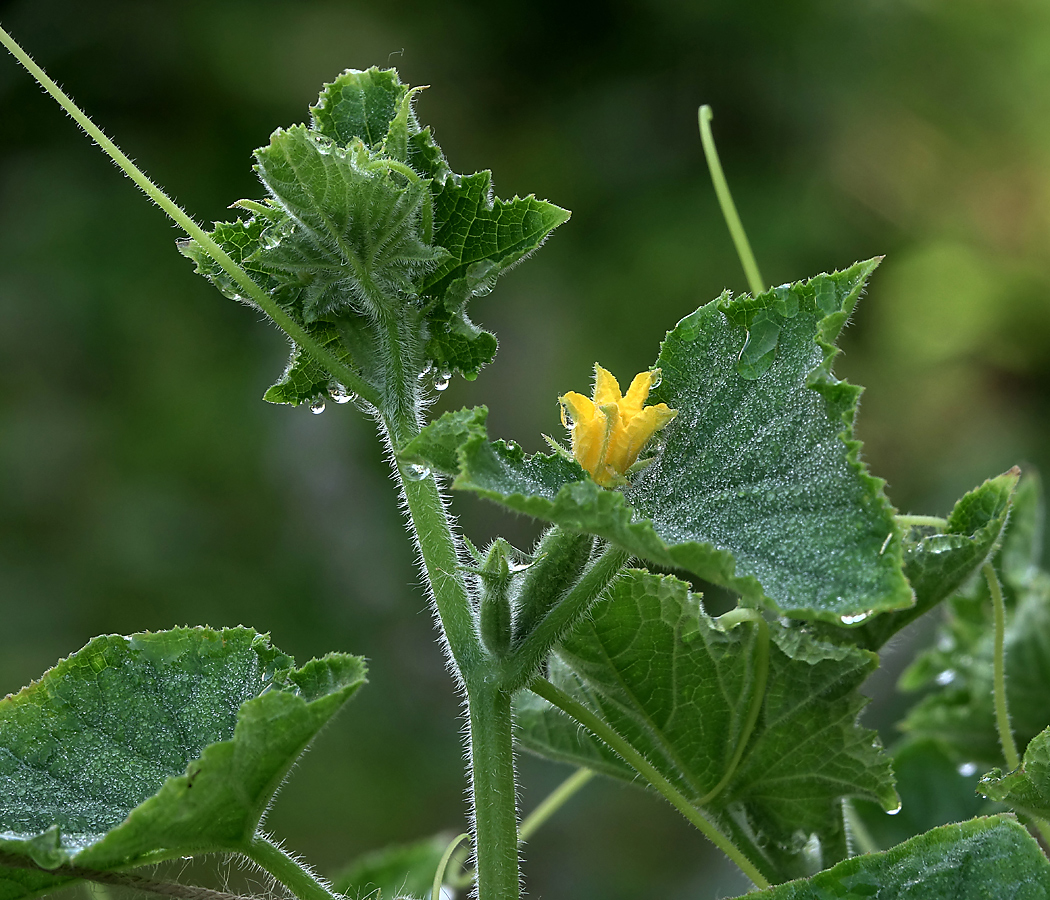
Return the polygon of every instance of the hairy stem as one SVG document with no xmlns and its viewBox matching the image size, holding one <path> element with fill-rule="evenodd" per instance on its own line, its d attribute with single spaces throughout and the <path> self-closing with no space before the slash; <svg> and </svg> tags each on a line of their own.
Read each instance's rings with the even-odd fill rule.
<svg viewBox="0 0 1050 900">
<path fill-rule="evenodd" d="M 50 875 L 83 880 L 105 885 L 124 887 L 183 900 L 252 900 L 240 895 L 217 891 L 199 886 L 146 878 L 129 872 L 104 872 L 72 865 L 65 865 L 52 869 L 44 869 L 25 857 L 0 852 L 0 865 L 16 868 L 22 868 L 45 872 Z"/>
<path fill-rule="evenodd" d="M 536 807 L 521 823 L 518 830 L 518 844 L 524 843 L 544 825 L 554 813 L 558 810 L 594 776 L 594 771 L 585 768 L 581 768 L 563 782 Z M 474 882 L 476 875 L 474 870 L 462 872 L 462 866 L 469 851 L 465 848 L 459 848 L 453 855 L 451 861 L 452 871 L 459 873 L 448 880 L 454 888 L 465 888 Z"/>
<path fill-rule="evenodd" d="M 187 232 L 204 250 L 288 336 L 311 355 L 346 387 L 374 406 L 378 405 L 379 398 L 372 386 L 312 338 L 238 265 L 226 253 L 198 224 L 139 169 L 44 72 L 7 32 L 0 28 L 0 41 L 45 90 L 99 146 L 108 157 L 154 202 L 175 222 Z"/>
<path fill-rule="evenodd" d="M 760 714 L 765 698 L 769 666 L 769 629 L 761 613 L 756 610 L 740 607 L 721 616 L 718 621 L 725 630 L 743 622 L 749 622 L 755 626 L 757 631 L 757 642 L 754 660 L 754 689 L 748 711 L 734 754 L 721 779 L 711 790 L 697 801 L 697 805 L 704 806 L 717 796 L 735 773 Z"/>
<path fill-rule="evenodd" d="M 769 883 L 754 864 L 724 835 L 679 791 L 631 745 L 591 711 L 549 682 L 538 677 L 529 684 L 529 689 L 587 728 L 625 760 L 682 814 L 738 866 L 758 888 L 767 888 Z"/>
<path fill-rule="evenodd" d="M 308 870 L 282 849 L 264 836 L 255 836 L 244 851 L 245 855 L 280 882 L 300 900 L 336 900 L 336 894 L 331 891 Z"/>
<path fill-rule="evenodd" d="M 870 833 L 851 801 L 847 799 L 843 801 L 843 807 L 844 817 L 850 836 L 860 853 L 864 854 L 880 852 L 880 848 Z"/>
<path fill-rule="evenodd" d="M 544 661 L 553 647 L 582 616 L 613 581 L 630 558 L 630 554 L 611 543 L 585 572 L 577 583 L 522 641 L 509 658 L 504 673 L 504 686 L 509 690 L 516 690 L 525 685 Z"/>
<path fill-rule="evenodd" d="M 465 678 L 484 661 L 484 653 L 475 626 L 473 614 L 450 520 L 434 478 L 430 474 L 418 481 L 406 476 L 398 465 L 398 472 L 426 576 L 431 588 L 439 619 L 460 678 Z"/>
<path fill-rule="evenodd" d="M 515 775 L 514 769 L 511 694 L 499 688 L 495 678 L 482 677 L 467 683 L 471 743 L 470 752 L 473 797 L 475 865 L 479 900 L 516 900 L 520 895 L 520 885 Z"/>
<path fill-rule="evenodd" d="M 738 255 L 746 275 L 751 292 L 756 296 L 766 290 L 767 285 L 760 273 L 753 253 L 727 184 L 714 141 L 710 123 L 713 118 L 713 113 L 710 106 L 704 105 L 699 108 L 698 116 L 702 142 L 705 155 L 710 173 L 725 221 L 732 237 Z"/>
<path fill-rule="evenodd" d="M 1005 680 L 1005 607 L 1001 587 L 996 573 L 991 563 L 986 563 L 983 568 L 983 573 L 986 579 L 992 597 L 995 629 L 993 666 L 994 670 L 994 700 L 997 725 L 1001 747 L 1009 770 L 1016 770 L 1020 764 L 1020 758 L 1010 725 Z"/>
</svg>

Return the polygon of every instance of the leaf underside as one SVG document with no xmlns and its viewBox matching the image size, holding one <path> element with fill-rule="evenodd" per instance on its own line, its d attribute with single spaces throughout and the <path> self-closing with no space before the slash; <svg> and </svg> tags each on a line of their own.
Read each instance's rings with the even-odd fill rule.
<svg viewBox="0 0 1050 900">
<path fill-rule="evenodd" d="M 846 860 L 810 878 L 747 894 L 748 900 L 828 900 L 832 898 L 886 897 L 895 900 L 986 900 L 993 897 L 1008 897 L 1012 900 L 1046 900 L 1050 895 L 1050 864 L 1035 840 L 1010 816 L 994 816 L 936 828 L 882 853 L 866 854 Z"/>
<path fill-rule="evenodd" d="M 825 865 L 844 857 L 846 849 L 840 800 L 845 796 L 865 797 L 889 809 L 898 805 L 890 765 L 873 732 L 856 724 L 865 700 L 856 690 L 878 662 L 872 653 L 818 641 L 804 629 L 773 626 L 769 673 L 758 721 L 749 737 L 743 734 L 756 687 L 757 628 L 750 624 L 724 630 L 704 613 L 699 599 L 681 580 L 631 570 L 562 644 L 550 665 L 550 680 L 591 709 L 653 764 L 682 793 L 702 810 L 775 881 L 808 871 L 803 849 L 812 834 L 819 837 Z M 553 759 L 585 766 L 633 782 L 639 775 L 610 750 L 558 710 L 533 695 L 522 694 L 517 705 L 518 738 L 524 748 Z M 743 738 L 747 745 L 734 771 L 730 765 Z M 713 798 L 700 805 L 731 770 L 733 774 Z"/>
<path fill-rule="evenodd" d="M 109 870 L 201 853 L 242 850 L 254 835 L 264 811 L 287 772 L 309 742 L 365 681 L 365 663 L 358 657 L 335 653 L 295 669 L 293 660 L 271 646 L 267 637 L 249 629 L 180 628 L 165 632 L 98 637 L 17 694 L 0 701 L 0 853 L 21 855 L 46 870 L 69 864 L 96 870 Z M 0 885 L 10 886 L 25 880 L 16 870 L 0 869 Z"/>
<path fill-rule="evenodd" d="M 980 780 L 979 790 L 987 797 L 1007 804 L 1017 811 L 1042 819 L 1050 818 L 1050 727 L 1035 737 L 1028 745 L 1020 769 L 1004 775 L 997 768 Z"/>
<path fill-rule="evenodd" d="M 268 145 L 255 151 L 256 172 L 269 196 L 264 202 L 240 201 L 249 214 L 236 221 L 215 224 L 211 237 L 315 340 L 374 388 L 384 401 L 416 385 L 410 382 L 425 366 L 474 378 L 496 351 L 496 337 L 475 325 L 466 314 L 470 299 L 489 293 L 499 275 L 539 247 L 553 229 L 568 219 L 569 212 L 531 196 L 503 201 L 493 196 L 489 171 L 464 176 L 453 174 L 428 129 L 421 126 L 411 105 L 417 92 L 400 83 L 394 70 L 348 70 L 323 89 L 309 124 L 275 131 Z M 301 404 L 340 390 L 337 379 L 303 349 L 295 346 L 283 377 L 265 394 L 268 401 Z M 195 241 L 185 241 L 180 248 L 225 295 L 250 304 L 242 290 Z"/>
<path fill-rule="evenodd" d="M 937 741 L 956 763 L 975 763 L 984 769 L 1004 765 L 993 706 L 993 642 L 992 603 L 984 577 L 976 577 L 946 604 L 946 621 L 936 634 L 932 647 L 921 653 L 900 678 L 903 690 L 931 690 L 907 715 L 900 726 L 912 736 Z M 1038 479 L 1027 473 L 1018 485 L 1010 520 L 1002 537 L 1002 548 L 994 557 L 1008 605 L 1005 641 L 1006 676 L 1012 728 L 1021 748 L 1050 724 L 1050 574 L 1040 568 L 1041 540 L 1035 539 L 1044 510 Z"/>
<path fill-rule="evenodd" d="M 878 260 L 750 297 L 721 297 L 681 321 L 667 336 L 657 361 L 664 378 L 650 399 L 678 410 L 678 416 L 658 436 L 653 461 L 621 492 L 602 489 L 574 462 L 557 454 L 528 456 L 517 446 L 487 441 L 483 409 L 447 414 L 404 449 L 403 455 L 455 474 L 454 486 L 563 527 L 597 534 L 656 564 L 684 569 L 792 616 L 833 622 L 911 606 L 914 597 L 902 573 L 901 537 L 881 483 L 863 467 L 852 429 L 860 389 L 835 379 L 829 368 L 837 351 L 832 345 Z"/>
<path fill-rule="evenodd" d="M 867 649 L 879 650 L 900 630 L 950 597 L 976 575 L 998 547 L 1011 510 L 1011 503 L 1020 472 L 1014 469 L 988 480 L 959 500 L 948 517 L 946 526 L 941 532 L 928 528 L 914 529 L 905 536 L 903 542 L 904 572 L 916 596 L 916 605 L 907 609 L 885 613 L 871 618 L 858 628 L 840 630 L 839 635 Z"/>
</svg>

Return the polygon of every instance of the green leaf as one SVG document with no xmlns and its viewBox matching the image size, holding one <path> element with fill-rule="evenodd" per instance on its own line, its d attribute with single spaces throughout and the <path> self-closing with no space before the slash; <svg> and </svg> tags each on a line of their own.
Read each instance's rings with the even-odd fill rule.
<svg viewBox="0 0 1050 900">
<path fill-rule="evenodd" d="M 0 900 L 24 900 L 54 892 L 62 887 L 74 884 L 80 879 L 69 875 L 57 875 L 38 869 L 31 862 L 27 862 L 25 868 L 20 864 L 24 858 L 14 855 L 0 853 Z"/>
<path fill-rule="evenodd" d="M 900 686 L 905 691 L 932 690 L 906 716 L 900 727 L 914 736 L 937 740 L 956 763 L 972 762 L 983 768 L 1004 765 L 993 707 L 993 630 L 991 601 L 984 578 L 976 578 L 947 602 L 945 622 L 934 637 L 933 646 L 921 653 L 901 677 Z M 1008 608 L 1005 647 L 1007 693 L 1013 730 L 1022 747 L 1050 724 L 1050 700 L 1045 686 L 1050 682 L 1050 576 L 1032 562 L 1038 559 L 1038 543 L 1032 539 L 1034 524 L 1042 519 L 1042 504 L 1037 482 L 1027 476 L 1020 481 L 1012 516 L 1003 535 L 1002 548 L 995 561 L 1002 573 Z"/>
<path fill-rule="evenodd" d="M 19 693 L 0 701 L 0 852 L 23 855 L 48 870 L 67 863 L 95 870 L 121 868 L 186 855 L 244 849 L 252 838 L 266 808 L 289 769 L 318 732 L 366 680 L 362 658 L 335 653 L 294 670 L 294 661 L 269 645 L 268 638 L 249 629 L 180 628 L 165 632 L 98 637 Z"/>
<path fill-rule="evenodd" d="M 360 857 L 333 879 L 333 887 L 340 893 L 352 898 L 374 897 L 379 900 L 403 896 L 422 897 L 431 890 L 435 873 L 445 850 L 451 840 L 452 834 L 440 834 L 411 843 L 386 847 Z"/>
<path fill-rule="evenodd" d="M 492 360 L 496 349 L 496 337 L 477 328 L 464 312 L 468 299 L 489 293 L 499 275 L 539 247 L 550 233 L 570 217 L 567 211 L 531 196 L 504 201 L 493 198 L 490 172 L 485 171 L 469 176 L 454 176 L 448 179 L 435 197 L 436 242 L 450 253 L 449 258 L 426 277 L 423 292 L 432 302 L 430 315 L 431 335 L 426 354 L 442 370 L 457 370 L 470 375 Z"/>
<path fill-rule="evenodd" d="M 239 221 L 216 224 L 211 236 L 305 331 L 373 389 L 388 423 L 414 417 L 422 387 L 415 377 L 429 364 L 441 372 L 457 371 L 472 379 L 494 356 L 497 338 L 472 323 L 466 309 L 469 299 L 490 292 L 498 275 L 541 245 L 551 231 L 568 219 L 568 212 L 531 196 L 504 201 L 493 198 L 490 172 L 454 176 L 428 130 L 420 126 L 412 106 L 415 91 L 400 82 L 394 70 L 346 71 L 325 88 L 312 111 L 312 124 L 277 130 L 256 154 L 256 172 L 271 197 L 263 202 L 239 201 L 249 215 Z M 284 403 L 307 403 L 331 391 L 346 394 L 327 369 L 295 346 L 283 378 L 265 395 L 269 401 Z M 179 247 L 225 295 L 245 302 L 242 289 L 192 240 Z"/>
<path fill-rule="evenodd" d="M 915 593 L 917 603 L 911 608 L 882 614 L 867 621 L 860 628 L 843 632 L 843 636 L 870 650 L 878 650 L 896 633 L 922 615 L 934 608 L 957 591 L 977 573 L 997 548 L 1011 510 L 1011 501 L 1020 472 L 1015 468 L 1000 476 L 988 480 L 958 501 L 949 517 L 944 531 L 934 532 L 930 529 L 914 529 L 903 541 L 904 572 Z"/>
<path fill-rule="evenodd" d="M 1011 516 L 1011 524 L 1005 536 L 1001 556 L 1001 564 L 1004 586 L 1013 591 L 1021 590 L 1031 585 L 1040 577 L 1045 517 L 1045 504 L 1041 479 L 1037 471 L 1030 469 L 1024 473 L 1018 486 Z"/>
<path fill-rule="evenodd" d="M 985 767 L 1004 764 L 993 709 L 993 637 L 990 625 L 977 618 L 980 613 L 967 610 L 964 597 L 959 603 L 953 601 L 949 622 L 940 630 L 935 647 L 925 652 L 902 676 L 901 687 L 907 691 L 932 686 L 937 689 L 912 708 L 900 726 L 908 733 L 938 740 L 957 762 L 973 762 Z M 1007 690 L 1013 729 L 1019 744 L 1023 746 L 1050 723 L 1050 694 L 1046 691 L 1050 680 L 1050 584 L 1044 583 L 1024 595 L 1008 623 L 1005 640 Z"/>
<path fill-rule="evenodd" d="M 551 680 L 589 707 L 661 772 L 686 797 L 699 807 L 771 878 L 779 881 L 807 870 L 803 850 L 812 835 L 818 837 L 826 865 L 846 854 L 841 798 L 864 796 L 891 810 L 898 804 L 888 757 L 882 751 L 875 733 L 856 724 L 866 700 L 855 690 L 878 664 L 874 654 L 813 639 L 804 629 L 773 626 L 768 676 L 758 718 L 749 734 L 751 704 L 760 685 L 758 656 L 766 650 L 759 628 L 743 625 L 726 629 L 704 614 L 700 600 L 682 581 L 634 570 L 621 578 L 559 649 Z M 631 780 L 638 777 L 558 711 L 530 700 L 518 708 L 519 738 L 526 749 Z"/>
<path fill-rule="evenodd" d="M 853 439 L 852 425 L 860 389 L 835 379 L 829 370 L 836 351 L 832 344 L 878 260 L 858 264 L 845 271 L 778 288 L 756 298 L 723 296 L 684 319 L 667 336 L 657 362 L 664 380 L 651 399 L 678 409 L 678 417 L 660 433 L 654 459 L 622 492 L 604 490 L 560 454 L 527 456 L 517 446 L 487 442 L 479 428 L 470 432 L 459 449 L 454 487 L 474 492 L 519 512 L 610 539 L 636 555 L 663 566 L 677 567 L 740 592 L 749 602 L 764 602 L 791 616 L 837 622 L 913 605 L 913 594 L 902 574 L 901 537 L 879 480 L 870 476 L 859 460 L 859 443 Z M 448 464 L 448 444 L 436 448 L 426 430 L 405 452 L 434 466 Z"/>
<path fill-rule="evenodd" d="M 981 779 L 978 789 L 987 797 L 1007 804 L 1014 809 L 1032 816 L 1044 819 L 1050 817 L 1050 727 L 1036 736 L 1028 745 L 1020 768 L 1005 775 L 997 768 Z"/>
<path fill-rule="evenodd" d="M 854 806 L 878 847 L 887 848 L 938 826 L 972 818 L 980 814 L 988 804 L 975 794 L 978 777 L 975 770 L 960 769 L 936 741 L 906 739 L 891 751 L 896 779 L 896 789 L 901 799 L 901 809 L 894 815 L 889 815 L 875 804 L 862 800 L 854 801 Z"/>
<path fill-rule="evenodd" d="M 993 897 L 1009 897 L 1013 900 L 1045 900 L 1050 894 L 1050 864 L 1037 843 L 1022 826 L 1009 816 L 994 816 L 936 828 L 887 851 L 848 859 L 810 878 L 747 894 L 748 900 L 822 900 L 869 897 L 897 900 L 986 900 Z"/>
<path fill-rule="evenodd" d="M 268 145 L 255 151 L 257 175 L 291 220 L 270 226 L 262 237 L 270 236 L 271 244 L 256 253 L 260 260 L 283 273 L 289 282 L 304 285 L 300 295 L 301 313 L 305 322 L 355 313 L 375 318 L 404 306 L 403 301 L 417 294 L 424 274 L 445 259 L 448 253 L 430 243 L 431 197 L 425 182 L 407 181 L 404 175 L 385 166 L 383 158 L 359 144 L 346 149 L 323 140 L 303 125 L 275 131 Z"/>
</svg>

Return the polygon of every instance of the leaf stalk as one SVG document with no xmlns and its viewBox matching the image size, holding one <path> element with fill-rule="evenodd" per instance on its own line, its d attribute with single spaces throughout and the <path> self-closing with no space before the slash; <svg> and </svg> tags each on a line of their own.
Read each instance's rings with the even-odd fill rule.
<svg viewBox="0 0 1050 900">
<path fill-rule="evenodd" d="M 330 890 L 305 867 L 265 836 L 259 835 L 252 839 L 242 852 L 250 859 L 280 882 L 300 900 L 337 900 L 337 895 Z"/>
<path fill-rule="evenodd" d="M 591 606 L 612 583 L 630 558 L 630 554 L 613 544 L 608 544 L 598 557 L 588 568 L 573 588 L 563 597 L 509 655 L 503 674 L 503 684 L 507 690 L 513 691 L 523 687 L 543 663 L 553 647 L 586 613 Z"/>
<path fill-rule="evenodd" d="M 993 565 L 989 562 L 984 565 L 982 570 L 988 585 L 992 597 L 994 618 L 994 654 L 993 658 L 994 700 L 997 726 L 1000 742 L 1008 769 L 1012 771 L 1020 767 L 1020 757 L 1011 729 L 1008 708 L 1005 679 L 1005 606 L 1001 586 Z"/>
<path fill-rule="evenodd" d="M 723 834 L 639 752 L 590 710 L 548 681 L 542 678 L 536 678 L 528 685 L 529 689 L 562 711 L 596 735 L 627 762 L 730 859 L 761 889 L 769 886 L 769 882 L 746 855 Z"/>
</svg>

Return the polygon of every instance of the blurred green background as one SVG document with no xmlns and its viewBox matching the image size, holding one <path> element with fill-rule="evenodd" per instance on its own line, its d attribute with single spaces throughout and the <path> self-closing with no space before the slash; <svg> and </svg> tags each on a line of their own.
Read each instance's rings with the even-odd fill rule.
<svg viewBox="0 0 1050 900">
<path fill-rule="evenodd" d="M 574 210 L 572 221 L 474 308 L 476 318 L 502 339 L 496 363 L 475 383 L 454 382 L 437 407 L 488 403 L 493 432 L 539 450 L 541 432 L 558 433 L 557 394 L 587 388 L 595 359 L 625 379 L 651 363 L 665 329 L 725 288 L 746 287 L 705 171 L 696 130 L 696 106 L 710 102 L 724 165 L 765 277 L 778 284 L 886 253 L 845 339 L 837 373 L 867 386 L 859 423 L 867 459 L 902 512 L 943 514 L 964 490 L 1020 461 L 1050 467 L 1050 7 L 1040 0 L 918 0 L 529 3 L 246 0 L 100 2 L 0 1 L 0 21 L 144 168 L 200 220 L 222 218 L 230 201 L 260 195 L 249 157 L 275 127 L 303 120 L 322 83 L 347 67 L 395 64 L 409 83 L 433 85 L 417 103 L 457 172 L 491 167 L 500 195 L 531 192 Z M 327 874 L 365 850 L 464 826 L 462 724 L 372 425 L 346 406 L 317 415 L 260 401 L 287 358 L 282 336 L 200 280 L 173 246 L 179 234 L 5 55 L 0 69 L 0 694 L 16 689 L 94 635 L 199 623 L 255 625 L 300 658 L 340 649 L 369 656 L 373 682 L 304 761 L 272 809 L 271 827 Z M 708 898 L 738 894 L 746 883 L 668 808 L 632 788 L 593 783 L 526 848 L 527 891 L 543 898 Z M 459 496 L 455 509 L 477 542 L 502 530 L 522 544 L 537 532 L 532 524 Z M 523 808 L 528 811 L 567 771 L 523 757 Z M 893 740 L 893 679 L 884 676 L 867 718 Z"/>
</svg>

